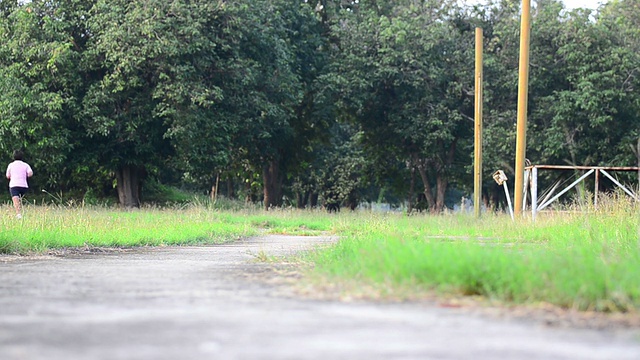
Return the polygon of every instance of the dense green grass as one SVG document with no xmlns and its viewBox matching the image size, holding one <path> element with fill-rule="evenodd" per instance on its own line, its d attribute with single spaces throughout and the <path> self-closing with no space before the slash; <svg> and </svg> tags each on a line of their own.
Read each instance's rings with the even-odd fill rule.
<svg viewBox="0 0 640 360">
<path fill-rule="evenodd" d="M 0 253 L 25 254 L 35 252 L 45 252 L 52 249 L 75 247 L 121 247 L 202 244 L 215 244 L 264 233 L 272 233 L 305 235 L 316 234 L 331 229 L 330 219 L 301 213 L 293 217 L 291 212 L 277 211 L 266 213 L 259 211 L 221 212 L 200 207 L 192 207 L 186 206 L 179 209 L 167 209 L 153 208 L 131 211 L 123 211 L 99 207 L 27 206 L 24 212 L 24 218 L 20 220 L 14 218 L 12 208 L 4 206 L 4 216 L 0 216 Z"/>
<path fill-rule="evenodd" d="M 374 217 L 356 227 L 350 227 L 344 239 L 334 247 L 313 253 L 308 260 L 314 265 L 312 272 L 324 282 L 349 284 L 346 291 L 358 292 L 362 287 L 370 290 L 370 296 L 414 297 L 421 292 L 436 292 L 452 295 L 481 295 L 491 299 L 518 303 L 547 302 L 568 308 L 603 311 L 624 311 L 640 309 L 640 258 L 639 219 L 637 211 L 630 208 L 613 212 L 548 216 L 533 223 L 526 220 L 514 223 L 506 217 L 486 217 L 479 221 L 467 216 L 408 217 L 404 216 L 388 216 Z"/>
</svg>

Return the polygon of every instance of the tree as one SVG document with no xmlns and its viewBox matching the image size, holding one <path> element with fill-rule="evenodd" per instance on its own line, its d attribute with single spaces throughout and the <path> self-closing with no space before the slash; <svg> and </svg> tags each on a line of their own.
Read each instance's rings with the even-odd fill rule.
<svg viewBox="0 0 640 360">
<path fill-rule="evenodd" d="M 234 108 L 236 114 L 240 114 L 241 132 L 231 141 L 241 149 L 255 169 L 261 169 L 263 182 L 263 201 L 266 209 L 282 204 L 284 181 L 308 158 L 315 140 L 327 126 L 326 119 L 316 107 L 314 81 L 323 66 L 322 45 L 322 29 L 319 18 L 308 4 L 301 2 L 295 6 L 283 1 L 257 1 L 250 7 L 241 8 L 244 33 L 244 40 L 239 45 L 239 61 L 243 67 L 242 88 L 238 90 Z"/>
<path fill-rule="evenodd" d="M 620 99 L 615 126 L 622 134 L 620 140 L 615 143 L 615 154 L 613 160 L 619 164 L 627 164 L 634 163 L 640 167 L 640 106 L 640 95 L 637 90 L 640 86 L 640 1 L 636 0 L 611 1 L 600 8 L 598 22 L 608 33 L 614 35 L 618 66 L 615 85 L 620 94 Z"/>
<path fill-rule="evenodd" d="M 140 180 L 151 169 L 162 166 L 164 161 L 173 154 L 169 138 L 181 133 L 182 128 L 193 131 L 195 125 L 211 114 L 206 109 L 221 100 L 221 93 L 215 85 L 201 74 L 211 74 L 216 48 L 209 37 L 211 21 L 221 12 L 225 4 L 202 1 L 193 2 L 148 0 L 139 2 L 117 1 L 98 1 L 92 10 L 91 32 L 92 39 L 83 59 L 85 66 L 84 70 L 92 79 L 83 100 L 83 123 L 88 133 L 95 141 L 93 148 L 101 163 L 115 170 L 120 203 L 127 207 L 139 206 Z"/>
<path fill-rule="evenodd" d="M 341 88 L 342 105 L 345 111 L 362 125 L 367 152 L 378 157 L 398 156 L 417 170 L 422 181 L 425 196 L 432 211 L 437 212 L 443 210 L 446 189 L 454 175 L 454 165 L 465 152 L 471 128 L 468 115 L 473 113 L 470 90 L 466 84 L 472 83 L 472 75 L 465 71 L 465 61 L 470 61 L 473 35 L 469 24 L 454 8 L 426 2 L 419 5 L 389 8 L 378 3 L 373 10 L 360 9 L 357 14 L 347 13 L 335 30 L 340 39 L 340 49 L 335 60 L 337 88 Z M 380 15 L 380 11 L 390 13 Z"/>
<path fill-rule="evenodd" d="M 585 9 L 566 11 L 560 2 L 553 0 L 538 1 L 533 14 L 530 61 L 529 112 L 529 128 L 527 134 L 527 156 L 534 163 L 585 165 L 620 165 L 620 159 L 631 155 L 628 135 L 637 133 L 637 103 L 635 92 L 630 91 L 634 86 L 637 57 L 623 42 L 621 36 L 629 26 L 620 26 L 609 20 L 605 23 L 602 16 Z M 519 16 L 517 3 L 501 3 L 485 9 L 476 9 L 485 33 L 485 108 L 489 109 L 485 114 L 485 169 L 495 170 L 501 168 L 512 171 L 515 139 L 515 109 L 517 89 L 518 27 Z"/>
<path fill-rule="evenodd" d="M 532 99 L 532 132 L 543 135 L 532 137 L 531 148 L 548 162 L 564 162 L 574 165 L 608 165 L 612 159 L 611 151 L 624 133 L 628 132 L 628 121 L 622 122 L 617 119 L 620 113 L 625 112 L 626 94 L 624 83 L 630 70 L 625 63 L 626 49 L 616 45 L 616 34 L 600 23 L 592 21 L 590 11 L 578 10 L 563 15 L 561 5 L 553 2 L 541 3 L 534 27 L 538 32 L 538 39 L 554 45 L 544 47 L 538 46 L 536 65 L 532 72 L 532 88 L 536 97 Z"/>
<path fill-rule="evenodd" d="M 365 197 L 365 192 L 372 182 L 370 174 L 371 165 L 363 150 L 361 139 L 362 133 L 356 126 L 346 123 L 335 123 L 330 131 L 331 136 L 330 141 L 322 146 L 316 147 L 316 157 L 313 162 L 306 164 L 304 179 L 298 178 L 295 187 L 298 192 L 297 201 L 300 208 L 322 205 L 329 210 L 339 210 L 342 205 L 354 210 Z M 318 196 L 322 200 L 321 204 L 317 204 Z"/>
<path fill-rule="evenodd" d="M 281 205 L 284 195 L 300 193 L 298 204 L 312 203 L 323 188 L 341 202 L 356 203 L 373 173 L 378 186 L 409 194 L 413 204 L 413 188 L 418 184 L 432 211 L 442 211 L 447 188 L 470 188 L 473 81 L 473 25 L 482 25 L 485 35 L 485 177 L 498 168 L 511 170 L 515 139 L 519 14 L 519 1 L 502 0 L 460 9 L 454 2 L 399 0 L 341 0 L 287 1 L 212 1 L 37 0 L 0 2 L 0 34 L 5 40 L 0 52 L 0 151 L 8 156 L 14 148 L 24 148 L 36 172 L 35 184 L 51 190 L 113 192 L 114 178 L 122 205 L 138 206 L 143 177 L 209 189 L 220 180 L 240 179 L 251 186 L 250 197 L 269 208 Z M 539 0 L 534 7 L 531 51 L 528 156 L 534 162 L 611 165 L 640 163 L 638 71 L 639 67 L 638 0 L 611 1 L 595 12 L 582 9 L 567 12 L 558 0 Z M 485 182 L 485 189 L 499 195 L 498 189 Z M 254 195 L 261 186 L 262 197 Z"/>
<path fill-rule="evenodd" d="M 73 186 L 73 174 L 79 165 L 72 155 L 82 135 L 74 117 L 78 107 L 78 97 L 83 85 L 82 79 L 77 70 L 87 36 L 86 27 L 83 18 L 92 3 L 88 1 L 32 1 L 26 4 L 15 2 L 2 2 L 0 21 L 0 34 L 4 40 L 0 53 L 0 151 L 7 156 L 16 148 L 23 148 L 36 172 L 35 183 L 45 187 L 68 188 Z"/>
</svg>

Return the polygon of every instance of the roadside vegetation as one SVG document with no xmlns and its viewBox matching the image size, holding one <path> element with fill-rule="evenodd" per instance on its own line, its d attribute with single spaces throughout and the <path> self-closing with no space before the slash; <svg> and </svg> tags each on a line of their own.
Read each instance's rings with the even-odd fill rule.
<svg viewBox="0 0 640 360">
<path fill-rule="evenodd" d="M 487 214 L 480 221 L 466 214 L 432 216 L 421 214 L 409 216 L 400 213 L 348 212 L 329 214 L 323 211 L 306 211 L 283 209 L 266 212 L 260 209 L 220 210 L 206 204 L 187 205 L 171 208 L 152 207 L 133 211 L 124 211 L 98 206 L 73 207 L 27 205 L 23 221 L 13 219 L 10 206 L 5 205 L 1 219 L 0 252 L 7 254 L 45 253 L 53 249 L 87 247 L 121 247 L 217 244 L 259 234 L 338 235 L 341 240 L 336 245 L 321 248 L 303 255 L 299 259 L 315 289 L 331 288 L 351 297 L 372 297 L 380 299 L 415 299 L 426 295 L 455 296 L 477 295 L 492 300 L 509 303 L 548 303 L 567 308 L 608 312 L 634 312 L 640 310 L 640 215 L 636 204 L 622 200 L 601 204 L 599 209 L 586 212 L 559 212 L 542 214 L 535 223 L 527 219 L 513 223 L 508 216 Z"/>
<path fill-rule="evenodd" d="M 313 267 L 311 274 L 319 287 L 327 286 L 353 296 L 400 299 L 408 299 L 435 294 L 448 296 L 479 295 L 491 300 L 512 303 L 549 303 L 567 308 L 608 312 L 637 311 L 640 307 L 640 246 L 639 219 L 637 210 L 630 206 L 624 209 L 605 210 L 589 213 L 564 213 L 543 217 L 534 223 L 527 220 L 515 223 L 505 216 L 486 216 L 480 222 L 468 216 L 409 217 L 393 216 L 373 217 L 357 226 L 345 229 L 342 240 L 336 246 L 310 254 L 307 260 Z"/>
<path fill-rule="evenodd" d="M 51 250 L 63 248 L 94 247 L 127 247 L 181 245 L 212 245 L 236 240 L 240 238 L 268 233 L 307 235 L 317 234 L 331 229 L 331 219 L 302 212 L 274 211 L 267 213 L 261 210 L 220 211 L 201 205 L 197 206 L 185 205 L 173 208 L 150 207 L 137 210 L 124 211 L 104 206 L 87 206 L 79 207 L 53 205 L 39 206 L 26 206 L 23 220 L 14 219 L 12 206 L 5 205 L 2 212 L 4 216 L 0 217 L 0 253 L 9 254 L 20 254 L 45 253 Z"/>
</svg>

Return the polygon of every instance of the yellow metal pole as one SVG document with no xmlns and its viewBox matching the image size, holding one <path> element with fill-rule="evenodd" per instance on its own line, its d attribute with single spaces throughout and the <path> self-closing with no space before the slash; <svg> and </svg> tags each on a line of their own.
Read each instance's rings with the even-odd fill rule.
<svg viewBox="0 0 640 360">
<path fill-rule="evenodd" d="M 482 125 L 483 107 L 483 30 L 480 28 L 476 28 L 475 31 L 475 116 L 475 137 L 474 160 L 474 214 L 476 218 L 480 218 L 481 214 L 482 190 Z"/>
<path fill-rule="evenodd" d="M 526 151 L 526 137 L 528 96 L 529 60 L 530 28 L 530 0 L 522 0 L 522 7 L 520 45 L 519 75 L 518 96 L 517 121 L 516 155 L 515 164 L 514 207 L 515 217 L 521 217 L 524 193 L 524 174 Z"/>
</svg>

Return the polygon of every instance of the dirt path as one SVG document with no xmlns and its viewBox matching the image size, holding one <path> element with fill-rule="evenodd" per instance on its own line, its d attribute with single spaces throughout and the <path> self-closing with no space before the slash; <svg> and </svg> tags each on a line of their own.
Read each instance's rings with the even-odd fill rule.
<svg viewBox="0 0 640 360">
<path fill-rule="evenodd" d="M 396 304 L 348 303 L 303 299 L 292 296 L 282 287 L 255 280 L 251 275 L 266 272 L 270 266 L 252 261 L 257 254 L 282 255 L 332 240 L 318 237 L 288 237 L 272 236 L 241 241 L 231 245 L 209 247 L 157 248 L 114 253 L 32 258 L 0 257 L 0 357 L 4 360 L 29 359 L 93 360 L 140 359 L 437 359 L 640 359 L 640 339 L 637 332 L 629 330 L 585 330 L 550 328 L 537 323 L 510 318 L 500 319 L 474 314 L 464 310 L 438 307 L 427 304 Z"/>
</svg>

